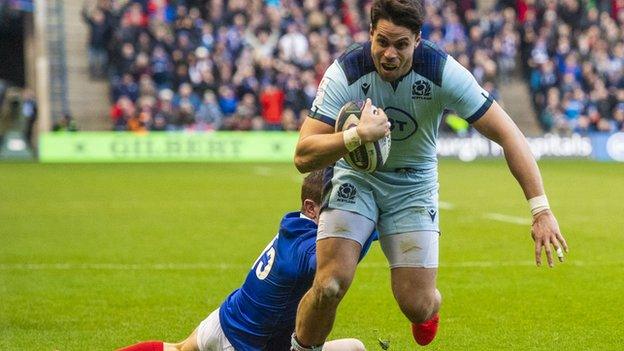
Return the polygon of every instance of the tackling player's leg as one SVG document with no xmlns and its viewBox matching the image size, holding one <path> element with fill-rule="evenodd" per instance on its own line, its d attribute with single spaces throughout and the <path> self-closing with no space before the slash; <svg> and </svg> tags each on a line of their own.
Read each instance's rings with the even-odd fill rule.
<svg viewBox="0 0 624 351">
<path fill-rule="evenodd" d="M 152 341 L 142 342 L 117 350 L 118 351 L 200 351 L 197 342 L 197 330 L 195 330 L 188 338 L 181 342 L 177 343 L 167 343 L 160 341 Z"/>
<path fill-rule="evenodd" d="M 218 316 L 219 316 L 219 308 L 210 314 L 206 319 L 202 321 L 199 325 L 185 340 L 178 343 L 166 343 L 159 341 L 152 341 L 140 343 L 117 350 L 118 351 L 235 351 L 223 333 Z"/>
</svg>

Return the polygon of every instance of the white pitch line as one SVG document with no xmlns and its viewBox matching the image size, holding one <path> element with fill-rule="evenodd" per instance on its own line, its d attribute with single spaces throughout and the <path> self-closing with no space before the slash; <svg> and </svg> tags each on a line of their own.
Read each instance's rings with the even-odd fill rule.
<svg viewBox="0 0 624 351">
<path fill-rule="evenodd" d="M 451 203 L 443 201 L 439 201 L 438 205 L 440 209 L 449 210 L 453 210 L 455 207 L 455 205 Z"/>
<path fill-rule="evenodd" d="M 473 261 L 445 262 L 440 263 L 439 265 L 441 269 L 448 268 L 481 268 L 506 267 L 511 267 L 534 266 L 536 265 L 534 261 Z M 565 265 L 570 265 L 579 267 L 590 266 L 617 266 L 624 265 L 624 261 L 602 262 L 590 262 L 574 260 L 570 260 L 560 264 Z M 371 269 L 388 268 L 388 265 L 384 263 L 363 263 L 358 265 L 358 267 Z"/>
<path fill-rule="evenodd" d="M 506 215 L 498 213 L 486 213 L 482 216 L 485 218 L 503 222 L 521 225 L 525 226 L 526 225 L 531 225 L 532 223 L 529 219 L 522 217 L 521 217 Z"/>
<path fill-rule="evenodd" d="M 146 264 L 131 264 L 109 263 L 85 263 L 81 264 L 65 263 L 53 263 L 49 264 L 29 263 L 20 263 L 16 264 L 0 264 L 0 270 L 225 270 L 245 268 L 251 267 L 250 265 L 221 263 L 216 264 L 206 263 L 168 263 Z"/>
<path fill-rule="evenodd" d="M 255 175 L 264 176 L 264 177 L 269 176 L 273 174 L 273 170 L 269 167 L 260 166 L 256 166 L 254 167 L 253 168 L 253 172 Z"/>
<path fill-rule="evenodd" d="M 82 264 L 64 263 L 52 263 L 48 264 L 30 263 L 5 263 L 0 265 L 0 271 L 62 271 L 93 270 L 103 271 L 107 270 L 114 271 L 133 271 L 137 270 L 152 271 L 178 271 L 201 270 L 228 270 L 249 269 L 252 264 L 236 264 L 220 263 L 216 264 L 208 263 L 174 263 L 152 264 L 130 264 L 108 263 L 86 263 Z M 485 268 L 507 266 L 512 266 L 516 267 L 525 266 L 535 266 L 533 261 L 527 260 L 525 261 L 472 261 L 444 262 L 440 263 L 440 268 Z M 582 261 L 571 259 L 562 264 L 581 267 L 586 266 L 620 266 L 624 265 L 624 261 Z M 365 263 L 359 265 L 360 268 L 367 269 L 388 269 L 387 263 Z"/>
</svg>

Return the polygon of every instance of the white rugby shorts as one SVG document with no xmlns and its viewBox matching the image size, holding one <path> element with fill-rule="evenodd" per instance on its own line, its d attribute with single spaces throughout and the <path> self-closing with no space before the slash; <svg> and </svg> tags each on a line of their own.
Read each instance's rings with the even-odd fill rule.
<svg viewBox="0 0 624 351">
<path fill-rule="evenodd" d="M 223 332 L 220 324 L 219 313 L 219 308 L 218 308 L 210 314 L 206 319 L 201 322 L 197 329 L 197 344 L 200 351 L 235 351 L 235 350 Z"/>
</svg>

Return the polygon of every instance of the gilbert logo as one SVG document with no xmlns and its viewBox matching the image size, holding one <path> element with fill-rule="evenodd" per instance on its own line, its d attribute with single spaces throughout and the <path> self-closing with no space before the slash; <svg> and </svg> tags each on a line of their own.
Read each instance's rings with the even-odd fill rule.
<svg viewBox="0 0 624 351">
<path fill-rule="evenodd" d="M 430 83 L 424 80 L 417 80 L 412 86 L 412 99 L 423 99 L 430 100 L 431 98 L 431 87 Z"/>
</svg>

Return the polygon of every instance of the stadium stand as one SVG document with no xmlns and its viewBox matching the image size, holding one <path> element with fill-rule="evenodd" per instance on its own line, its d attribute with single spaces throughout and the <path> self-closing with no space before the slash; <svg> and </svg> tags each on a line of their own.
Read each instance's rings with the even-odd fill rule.
<svg viewBox="0 0 624 351">
<path fill-rule="evenodd" d="M 544 130 L 565 133 L 611 132 L 624 130 L 624 0 L 580 2 L 576 0 L 553 1 L 519 0 L 517 6 L 521 37 L 521 60 L 524 64 L 524 73 L 530 83 L 534 107 L 538 111 L 540 122 Z"/>
<path fill-rule="evenodd" d="M 89 52 L 91 74 L 96 77 L 105 75 L 111 86 L 111 116 L 115 130 L 296 130 L 312 101 L 321 75 L 334 59 L 352 43 L 367 40 L 370 1 L 294 0 L 228 0 L 199 1 L 151 0 L 98 0 L 95 6 L 82 12 L 90 29 Z M 621 130 L 624 111 L 624 93 L 622 89 L 624 0 L 600 1 L 593 5 L 582 5 L 576 0 L 534 0 L 500 1 L 490 9 L 477 11 L 473 0 L 450 1 L 425 0 L 427 19 L 421 35 L 440 46 L 471 71 L 482 86 L 500 101 L 500 84 L 510 84 L 522 65 L 525 79 L 530 85 L 533 105 L 544 130 L 561 132 L 599 130 L 604 131 Z M 108 67 L 101 69 L 103 57 Z"/>
</svg>

